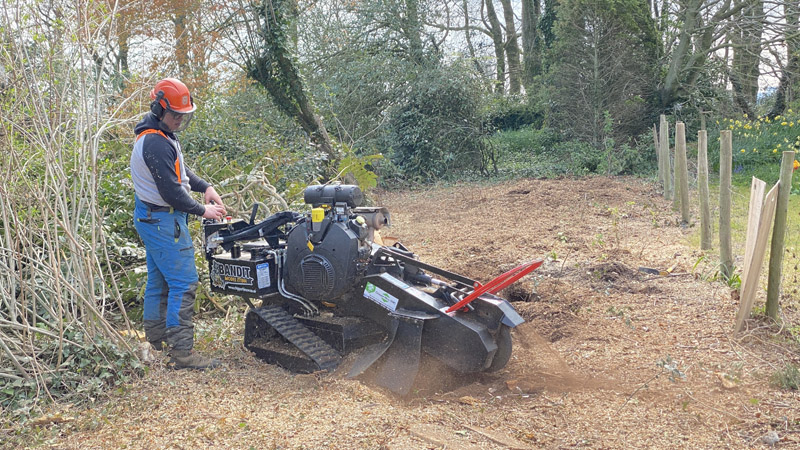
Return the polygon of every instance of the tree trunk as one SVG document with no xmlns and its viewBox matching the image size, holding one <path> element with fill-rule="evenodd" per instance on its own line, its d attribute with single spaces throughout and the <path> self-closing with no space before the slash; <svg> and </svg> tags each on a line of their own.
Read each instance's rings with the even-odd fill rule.
<svg viewBox="0 0 800 450">
<path fill-rule="evenodd" d="M 749 105 L 755 105 L 757 99 L 760 56 L 761 50 L 761 38 L 763 31 L 763 5 L 762 0 L 746 0 L 747 6 L 737 14 L 737 22 L 739 26 L 733 33 L 731 39 L 734 51 L 731 72 L 734 89 L 734 95 L 738 97 L 736 100 L 739 105 L 746 105 L 742 110 L 749 114 L 753 114 Z"/>
<path fill-rule="evenodd" d="M 678 43 L 673 51 L 670 59 L 666 77 L 660 90 L 662 108 L 668 107 L 685 94 L 688 88 L 694 85 L 700 75 L 704 73 L 705 67 L 718 27 L 741 10 L 747 4 L 743 2 L 731 5 L 731 0 L 723 0 L 712 16 L 704 20 L 701 10 L 705 0 L 687 0 L 678 17 L 682 27 L 679 34 Z M 662 14 L 663 19 L 668 14 Z"/>
<path fill-rule="evenodd" d="M 699 16 L 699 9 L 703 0 L 688 0 L 685 8 L 683 14 L 682 26 L 678 43 L 671 58 L 668 70 L 661 92 L 661 102 L 663 107 L 671 105 L 677 95 L 680 84 L 680 75 L 686 61 L 690 56 L 692 41 L 692 37 L 698 24 Z"/>
<path fill-rule="evenodd" d="M 557 17 L 557 9 L 559 0 L 543 0 L 544 4 L 544 10 L 541 16 L 539 27 L 543 42 L 545 48 L 550 48 L 555 40 L 555 33 L 554 28 Z"/>
<path fill-rule="evenodd" d="M 409 51 L 411 60 L 418 65 L 422 65 L 425 61 L 421 36 L 422 32 L 419 16 L 419 0 L 405 0 L 406 14 L 402 21 L 402 29 L 409 43 Z"/>
<path fill-rule="evenodd" d="M 260 55 L 255 55 L 251 61 L 247 61 L 248 67 L 248 75 L 266 88 L 278 108 L 290 117 L 294 118 L 308 135 L 313 145 L 328 156 L 329 162 L 339 161 L 339 155 L 333 144 L 321 119 L 314 111 L 310 95 L 306 91 L 301 76 L 291 57 L 291 51 L 294 47 L 295 40 L 292 34 L 297 13 L 296 0 L 272 0 L 261 5 L 257 11 L 260 17 L 262 46 Z"/>
<path fill-rule="evenodd" d="M 522 33 L 523 55 L 523 71 L 522 82 L 529 94 L 533 92 L 535 77 L 541 73 L 541 40 L 539 37 L 539 19 L 541 12 L 539 0 L 522 0 Z"/>
<path fill-rule="evenodd" d="M 175 44 L 174 49 L 176 62 L 177 62 L 181 79 L 186 79 L 191 75 L 189 65 L 189 44 L 186 38 L 187 35 L 185 21 L 186 23 L 186 14 L 176 14 L 172 20 L 174 26 L 173 31 L 173 36 Z"/>
<path fill-rule="evenodd" d="M 482 65 L 477 56 L 471 37 L 472 28 L 471 30 L 469 13 L 467 0 L 463 0 L 462 5 L 464 16 L 464 27 L 465 41 L 466 41 L 470 57 L 475 67 L 476 73 L 483 79 L 487 78 Z"/>
<path fill-rule="evenodd" d="M 509 84 L 509 92 L 512 94 L 519 94 L 521 90 L 521 75 L 520 52 L 514 20 L 514 11 L 510 0 L 500 0 L 503 7 L 506 32 L 506 42 L 505 47 L 508 64 Z"/>
<path fill-rule="evenodd" d="M 792 89 L 798 79 L 798 71 L 800 71 L 800 35 L 797 34 L 800 29 L 800 8 L 795 4 L 787 4 L 785 13 L 787 25 L 785 33 L 785 41 L 787 46 L 788 60 L 782 71 L 781 78 L 775 96 L 775 102 L 767 116 L 773 118 L 782 114 L 786 108 L 786 103 L 792 99 Z"/>
<path fill-rule="evenodd" d="M 502 29 L 492 2 L 494 0 L 483 0 L 486 7 L 486 18 L 488 21 L 487 27 L 491 33 L 495 53 L 496 63 L 496 81 L 495 92 L 502 95 L 505 91 L 505 52 L 503 42 L 503 34 Z"/>
</svg>

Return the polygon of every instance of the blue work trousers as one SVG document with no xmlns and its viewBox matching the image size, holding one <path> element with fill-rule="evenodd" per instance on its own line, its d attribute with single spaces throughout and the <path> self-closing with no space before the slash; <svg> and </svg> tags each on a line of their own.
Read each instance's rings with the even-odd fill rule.
<svg viewBox="0 0 800 450">
<path fill-rule="evenodd" d="M 194 339 L 192 319 L 198 276 L 195 264 L 193 244 L 188 230 L 187 213 L 176 211 L 153 211 L 136 197 L 134 215 L 134 225 L 145 246 L 148 275 L 144 294 L 143 317 L 144 330 L 148 341 L 155 343 L 165 342 L 172 350 L 192 350 Z"/>
</svg>

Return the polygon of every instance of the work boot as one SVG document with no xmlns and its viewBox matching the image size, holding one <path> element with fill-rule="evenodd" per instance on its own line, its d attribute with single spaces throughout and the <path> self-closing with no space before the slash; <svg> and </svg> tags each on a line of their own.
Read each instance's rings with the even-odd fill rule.
<svg viewBox="0 0 800 450">
<path fill-rule="evenodd" d="M 222 364 L 218 359 L 208 358 L 201 355 L 191 350 L 171 350 L 170 353 L 171 358 L 168 364 L 175 369 L 186 369 L 203 370 L 216 368 Z"/>
</svg>

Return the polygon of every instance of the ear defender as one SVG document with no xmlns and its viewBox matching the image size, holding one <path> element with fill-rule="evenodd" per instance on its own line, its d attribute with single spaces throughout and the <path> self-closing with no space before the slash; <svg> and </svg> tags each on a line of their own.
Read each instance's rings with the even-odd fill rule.
<svg viewBox="0 0 800 450">
<path fill-rule="evenodd" d="M 166 111 L 169 107 L 169 101 L 165 98 L 165 94 L 163 90 L 159 90 L 153 102 L 151 103 L 150 108 L 151 112 L 157 117 L 158 120 L 162 120 Z M 161 103 L 161 99 L 166 103 L 167 109 Z"/>
</svg>

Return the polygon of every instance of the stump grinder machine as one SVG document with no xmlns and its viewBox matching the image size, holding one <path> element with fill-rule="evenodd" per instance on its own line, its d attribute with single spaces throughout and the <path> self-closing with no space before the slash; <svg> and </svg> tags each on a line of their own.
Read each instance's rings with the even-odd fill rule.
<svg viewBox="0 0 800 450">
<path fill-rule="evenodd" d="M 417 374 L 423 352 L 461 374 L 501 370 L 509 360 L 512 350 L 510 329 L 524 321 L 508 301 L 495 294 L 542 264 L 540 260 L 521 265 L 485 284 L 420 261 L 403 244 L 384 245 L 379 230 L 390 225 L 390 213 L 383 207 L 361 207 L 364 195 L 355 185 L 313 185 L 304 190 L 304 202 L 312 207 L 310 213 L 279 212 L 256 224 L 257 204 L 248 220 L 204 221 L 204 248 L 209 265 L 211 291 L 244 297 L 250 307 L 245 319 L 244 345 L 258 357 L 295 373 L 309 373 L 335 370 L 350 353 L 348 377 L 355 377 L 369 368 L 378 384 L 402 395 L 408 393 Z M 253 303 L 254 299 L 262 300 L 257 308 Z"/>
</svg>

